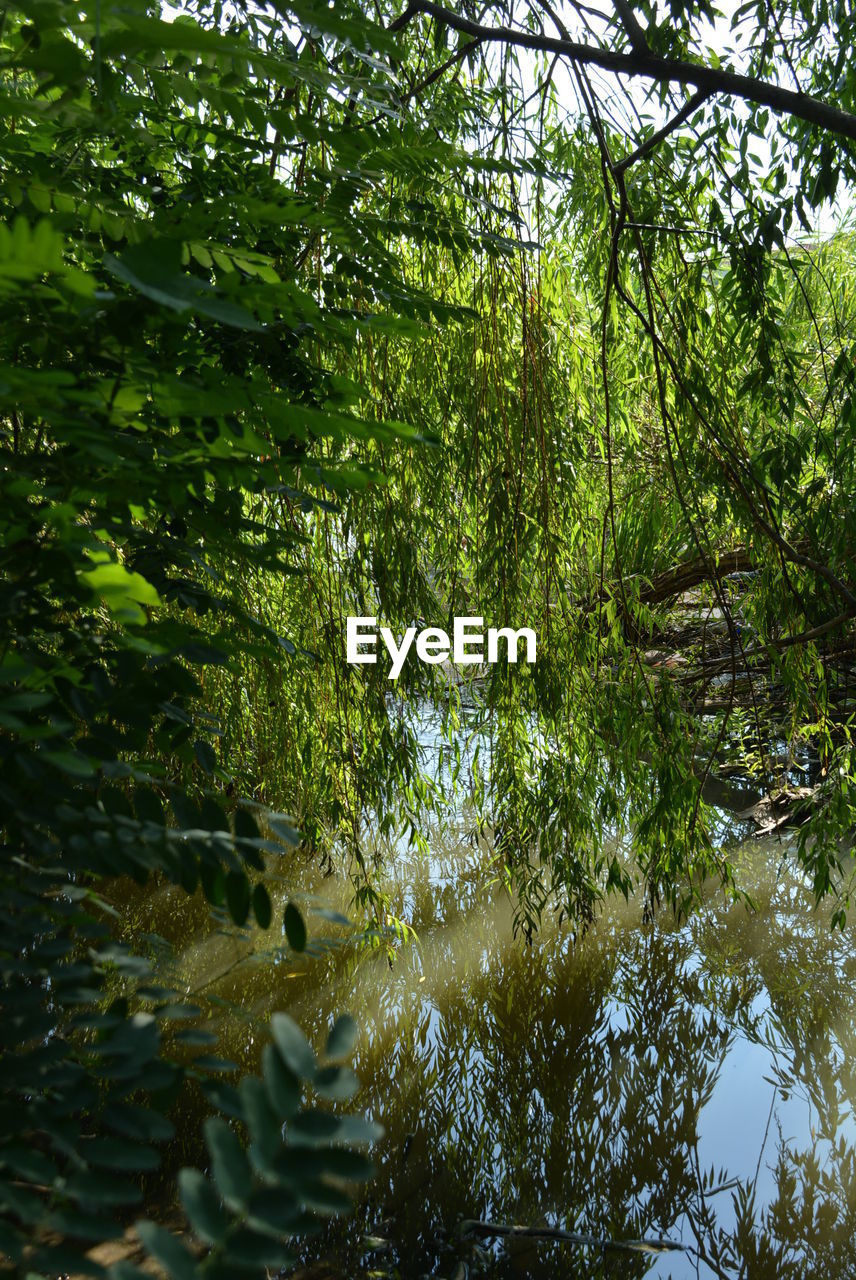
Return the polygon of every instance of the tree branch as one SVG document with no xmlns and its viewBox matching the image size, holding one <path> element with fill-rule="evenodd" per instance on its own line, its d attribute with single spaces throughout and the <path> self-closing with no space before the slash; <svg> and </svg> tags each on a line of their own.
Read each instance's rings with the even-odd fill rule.
<svg viewBox="0 0 856 1280">
<path fill-rule="evenodd" d="M 418 95 L 433 84 L 454 65 L 476 49 L 481 42 L 474 38 L 458 49 L 406 94 L 402 101 L 406 102 Z"/>
<path fill-rule="evenodd" d="M 646 35 L 637 18 L 628 0 L 613 0 L 613 5 L 621 21 L 623 27 L 635 52 L 639 54 L 647 54 L 651 52 Z"/>
<path fill-rule="evenodd" d="M 589 44 L 503 26 L 490 27 L 471 20 L 430 0 L 411 0 L 402 15 L 391 24 L 389 30 L 393 32 L 403 30 L 419 13 L 429 16 L 472 38 L 484 42 L 503 43 L 567 57 L 582 65 L 594 65 L 613 73 L 665 83 L 691 85 L 709 94 L 729 95 L 770 109 L 856 141 L 856 116 L 813 96 L 730 70 L 660 56 L 646 49 L 623 53 Z"/>
<path fill-rule="evenodd" d="M 654 133 L 629 155 L 615 165 L 616 172 L 623 172 L 652 151 L 662 141 L 685 121 L 699 107 L 711 96 L 708 90 L 698 89 L 672 119 Z"/>
</svg>

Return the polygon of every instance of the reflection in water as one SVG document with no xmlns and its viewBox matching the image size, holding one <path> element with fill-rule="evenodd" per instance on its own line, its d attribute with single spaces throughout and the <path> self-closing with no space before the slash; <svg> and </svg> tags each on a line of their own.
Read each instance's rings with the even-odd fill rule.
<svg viewBox="0 0 856 1280">
<path fill-rule="evenodd" d="M 550 920 L 530 947 L 512 935 L 512 910 L 491 880 L 487 852 L 470 844 L 440 844 L 427 858 L 397 856 L 392 892 L 420 935 L 389 967 L 385 950 L 362 951 L 347 942 L 347 931 L 315 916 L 316 933 L 342 936 L 346 942 L 306 960 L 270 948 L 270 937 L 216 926 L 202 905 L 165 890 L 136 902 L 138 924 L 167 937 L 175 978 L 209 1004 L 223 1054 L 253 1066 L 267 1012 L 288 1007 L 318 1044 L 335 1014 L 349 1008 L 364 1026 L 356 1068 L 365 1085 L 358 1102 L 386 1127 L 376 1153 L 378 1172 L 355 1216 L 314 1242 L 309 1276 L 669 1277 L 856 1277 L 856 1168 L 854 1164 L 856 1077 L 856 956 L 850 932 L 833 936 L 803 884 L 780 867 L 784 846 L 771 841 L 743 846 L 744 881 L 758 904 L 757 915 L 715 899 L 682 927 L 664 917 L 645 925 L 636 906 L 613 902 L 581 942 Z M 609 1241 L 667 1236 L 685 1250 L 651 1257 L 542 1241 L 476 1241 L 456 1231 L 463 1218 L 559 1226 Z M 341 910 L 348 899 L 344 883 L 303 872 L 306 895 Z"/>
</svg>

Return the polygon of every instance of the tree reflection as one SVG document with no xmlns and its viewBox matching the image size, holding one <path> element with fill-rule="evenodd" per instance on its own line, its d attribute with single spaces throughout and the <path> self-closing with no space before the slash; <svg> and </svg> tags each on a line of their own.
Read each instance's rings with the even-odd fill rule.
<svg viewBox="0 0 856 1280">
<path fill-rule="evenodd" d="M 295 981 L 287 965 L 247 964 L 211 991 L 239 1005 L 242 1017 L 223 1014 L 222 1049 L 240 1061 L 252 1062 L 254 1030 L 269 1008 L 288 1006 L 319 1042 L 333 1013 L 349 1007 L 365 1028 L 356 1069 L 365 1084 L 360 1102 L 387 1130 L 376 1154 L 377 1176 L 352 1221 L 329 1228 L 304 1261 L 324 1259 L 324 1275 L 405 1277 L 471 1275 L 506 1277 L 740 1277 L 789 1280 L 811 1276 L 856 1277 L 856 1167 L 853 1104 L 856 1097 L 856 952 L 850 935 L 831 935 L 804 885 L 776 873 L 782 850 L 757 845 L 743 877 L 759 908 L 755 915 L 716 900 L 681 928 L 664 917 L 644 926 L 636 908 L 611 905 L 582 942 L 548 922 L 531 948 L 512 936 L 512 912 L 501 896 L 485 888 L 484 858 L 476 851 L 445 848 L 428 860 L 398 866 L 402 900 L 421 938 L 389 969 L 384 955 L 334 951 Z M 608 1241 L 660 1237 L 682 1241 L 686 1251 L 655 1256 L 532 1240 L 476 1241 L 457 1232 L 462 1218 L 558 1226 Z M 367 1235 L 389 1243 L 383 1252 L 366 1247 Z M 742 1132 L 749 1098 L 751 1132 Z"/>
</svg>

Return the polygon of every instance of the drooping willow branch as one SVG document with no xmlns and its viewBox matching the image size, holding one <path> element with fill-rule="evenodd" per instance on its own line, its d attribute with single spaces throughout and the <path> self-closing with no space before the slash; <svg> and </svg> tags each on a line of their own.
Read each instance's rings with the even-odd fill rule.
<svg viewBox="0 0 856 1280">
<path fill-rule="evenodd" d="M 622 52 L 560 37 L 503 26 L 490 26 L 471 20 L 431 0 L 411 0 L 404 12 L 390 26 L 389 31 L 400 31 L 422 13 L 473 39 L 485 43 L 500 43 L 566 57 L 581 65 L 593 65 L 610 72 L 665 83 L 690 85 L 709 95 L 727 95 L 776 111 L 856 141 L 856 116 L 809 94 L 788 89 L 760 78 L 717 67 L 661 56 L 637 41 L 630 52 Z"/>
</svg>

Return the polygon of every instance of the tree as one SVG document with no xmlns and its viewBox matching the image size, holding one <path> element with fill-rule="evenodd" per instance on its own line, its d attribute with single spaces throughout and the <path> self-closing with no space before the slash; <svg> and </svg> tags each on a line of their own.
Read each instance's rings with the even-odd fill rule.
<svg viewBox="0 0 856 1280">
<path fill-rule="evenodd" d="M 532 174 L 510 197 L 545 248 L 520 284 L 538 324 L 520 314 L 522 349 L 539 349 L 530 383 L 543 385 L 545 325 L 567 321 L 567 310 L 543 289 L 553 271 L 547 254 L 565 253 L 575 272 L 601 388 L 586 405 L 607 464 L 604 525 L 589 521 L 582 540 L 601 547 L 596 625 L 606 613 L 617 648 L 609 659 L 631 652 L 619 695 L 635 707 L 626 719 L 574 689 L 595 725 L 596 751 L 618 761 L 640 754 L 654 764 L 643 783 L 661 802 L 636 797 L 635 862 L 644 866 L 653 894 L 717 868 L 703 837 L 704 788 L 735 725 L 743 738 L 734 691 L 740 680 L 749 680 L 748 710 L 762 771 L 773 769 L 770 730 L 761 725 L 768 684 L 787 705 L 793 741 L 806 735 L 820 746 L 828 804 L 804 830 L 800 849 L 819 895 L 834 887 L 846 907 L 848 871 L 837 844 L 853 818 L 846 671 L 835 667 L 851 643 L 854 600 L 847 454 L 852 384 L 852 317 L 838 306 L 838 290 L 850 267 L 849 240 L 814 245 L 811 217 L 852 181 L 854 120 L 847 52 L 853 35 L 847 15 L 796 4 L 775 13 L 765 4 L 740 6 L 730 21 L 731 51 L 724 48 L 723 20 L 710 5 L 674 5 L 664 14 L 650 6 L 490 5 L 486 11 L 416 2 L 391 21 L 392 30 L 435 35 L 437 65 L 423 77 L 431 85 L 479 59 L 480 108 L 473 107 L 481 152 L 513 157 Z M 650 606 L 677 599 L 688 576 L 700 571 L 726 629 L 729 644 L 680 677 L 694 692 L 689 720 L 666 684 L 653 684 L 640 660 L 653 640 L 671 628 Z M 550 827 L 575 825 L 563 793 L 590 777 L 588 766 L 546 783 L 540 758 L 538 783 L 521 785 L 530 817 L 511 823 L 510 848 L 551 847 Z M 644 500 L 628 486 L 641 428 L 666 467 Z M 723 582 L 724 566 L 742 563 L 759 577 L 737 618 Z M 697 719 L 712 678 L 730 671 L 732 686 L 711 731 Z M 539 514 L 545 579 L 567 582 L 574 572 L 547 551 L 549 520 Z M 500 789 L 509 797 L 534 764 L 526 745 L 520 770 L 511 765 Z M 576 852 L 563 872 L 582 889 L 586 859 Z M 568 697 L 560 717 L 545 731 L 552 744 L 562 741 Z M 556 492 L 538 505 L 558 504 L 566 514 L 578 497 Z M 625 77 L 649 86 L 650 113 Z M 616 728 L 633 745 L 625 758 L 613 738 Z M 558 647 L 557 680 L 567 669 L 568 650 Z M 578 600 L 571 591 L 571 632 L 579 626 Z M 555 712 L 541 700 L 536 713 L 545 725 Z M 518 491 L 513 513 L 534 516 Z M 492 546 L 508 549 L 508 520 Z M 445 33 L 457 33 L 458 46 L 447 56 Z M 691 749 L 676 761 L 675 744 L 684 738 Z M 521 853 L 524 883 L 529 877 L 529 855 Z M 513 736 L 505 760 L 521 754 Z M 718 18 L 717 48 L 707 47 Z M 607 864 L 600 861 L 586 898 Z"/>
</svg>

